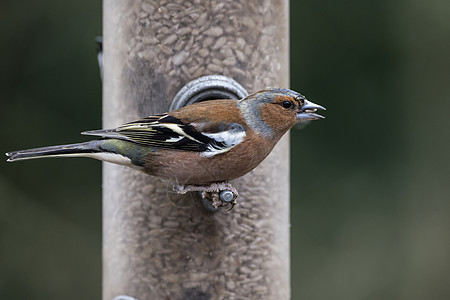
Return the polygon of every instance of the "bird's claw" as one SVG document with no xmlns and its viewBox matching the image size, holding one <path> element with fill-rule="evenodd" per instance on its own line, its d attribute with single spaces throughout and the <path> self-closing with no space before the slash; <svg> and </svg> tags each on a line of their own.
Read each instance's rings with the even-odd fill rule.
<svg viewBox="0 0 450 300">
<path fill-rule="evenodd" d="M 236 200 L 238 195 L 229 190 L 223 190 L 219 191 L 209 192 L 202 191 L 201 194 L 202 198 L 209 201 L 214 209 L 217 209 L 222 207 L 226 207 L 230 206 L 230 207 L 227 211 L 227 212 L 231 210 L 235 206 L 237 202 Z M 225 192 L 229 192 L 232 193 L 232 198 L 231 200 L 227 199 L 226 200 L 220 195 Z"/>
<path fill-rule="evenodd" d="M 188 192 L 193 192 L 195 191 L 200 192 L 203 199 L 209 202 L 210 206 L 209 210 L 210 209 L 215 211 L 222 207 L 231 207 L 226 211 L 230 211 L 236 205 L 237 201 L 238 193 L 236 189 L 228 182 L 221 182 L 217 183 L 213 183 L 209 185 L 174 185 L 174 189 L 177 193 L 184 194 Z"/>
</svg>

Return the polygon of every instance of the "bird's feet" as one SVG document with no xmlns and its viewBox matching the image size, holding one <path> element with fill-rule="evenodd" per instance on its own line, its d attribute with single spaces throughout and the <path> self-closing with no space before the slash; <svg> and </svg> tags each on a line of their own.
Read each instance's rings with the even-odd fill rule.
<svg viewBox="0 0 450 300">
<path fill-rule="evenodd" d="M 232 209 L 237 202 L 238 192 L 229 182 L 220 182 L 216 183 L 213 183 L 209 185 L 184 185 L 174 184 L 174 191 L 180 194 L 184 194 L 188 192 L 200 192 L 203 199 L 209 202 L 213 209 L 216 210 L 221 207 L 225 207 L 230 206 L 228 211 Z"/>
</svg>

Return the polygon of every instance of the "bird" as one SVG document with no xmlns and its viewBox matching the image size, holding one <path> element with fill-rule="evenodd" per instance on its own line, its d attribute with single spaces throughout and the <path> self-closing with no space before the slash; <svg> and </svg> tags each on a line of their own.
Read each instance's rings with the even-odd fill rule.
<svg viewBox="0 0 450 300">
<path fill-rule="evenodd" d="M 183 193 L 194 191 L 206 192 L 216 192 L 229 189 L 234 194 L 233 207 L 238 194 L 237 190 L 228 182 L 246 174 L 255 168 L 266 158 L 283 135 L 296 124 L 303 124 L 313 120 L 325 118 L 315 112 L 325 108 L 306 99 L 303 95 L 290 89 L 276 88 L 268 88 L 251 94 L 240 100 L 233 99 L 209 100 L 195 103 L 173 111 L 136 120 L 112 129 L 88 131 L 82 132 L 83 135 L 96 136 L 98 139 L 80 143 L 37 148 L 6 153 L 9 162 L 48 157 L 88 157 L 111 163 L 127 166 L 142 172 L 171 182 L 176 192 Z M 216 203 L 215 206 L 224 206 L 226 203 Z"/>
</svg>

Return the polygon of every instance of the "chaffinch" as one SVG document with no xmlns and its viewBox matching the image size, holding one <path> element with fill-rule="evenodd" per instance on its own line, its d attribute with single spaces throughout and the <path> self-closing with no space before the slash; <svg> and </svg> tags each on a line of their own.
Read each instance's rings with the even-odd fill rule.
<svg viewBox="0 0 450 300">
<path fill-rule="evenodd" d="M 108 162 L 128 166 L 148 174 L 177 183 L 177 192 L 198 191 L 211 192 L 226 189 L 231 190 L 237 198 L 237 192 L 227 181 L 243 176 L 261 163 L 284 134 L 297 123 L 323 118 L 315 112 L 326 108 L 308 101 L 303 95 L 288 89 L 267 89 L 252 94 L 241 100 L 216 100 L 199 102 L 162 115 L 151 116 L 126 124 L 114 129 L 82 132 L 82 134 L 102 137 L 102 139 L 82 143 L 31 149 L 7 153 L 10 162 L 45 157 L 89 157 Z"/>
</svg>

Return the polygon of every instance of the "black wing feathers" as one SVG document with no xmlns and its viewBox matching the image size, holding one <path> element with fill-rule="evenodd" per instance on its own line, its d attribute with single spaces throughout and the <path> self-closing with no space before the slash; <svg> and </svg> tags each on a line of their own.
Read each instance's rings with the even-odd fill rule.
<svg viewBox="0 0 450 300">
<path fill-rule="evenodd" d="M 234 124 L 240 126 L 237 131 L 231 124 L 224 125 L 224 123 L 211 133 L 203 133 L 197 130 L 193 125 L 184 123 L 179 119 L 171 115 L 163 114 L 165 115 L 152 116 L 124 124 L 116 129 L 110 130 L 102 130 L 85 132 L 84 134 L 100 136 L 107 138 L 123 139 L 143 146 L 201 152 L 221 153 L 230 149 L 239 142 L 233 141 L 229 141 L 225 138 L 221 136 L 216 135 L 229 132 L 232 133 L 241 132 L 245 136 L 245 131 L 241 125 Z"/>
</svg>

